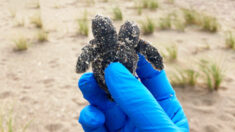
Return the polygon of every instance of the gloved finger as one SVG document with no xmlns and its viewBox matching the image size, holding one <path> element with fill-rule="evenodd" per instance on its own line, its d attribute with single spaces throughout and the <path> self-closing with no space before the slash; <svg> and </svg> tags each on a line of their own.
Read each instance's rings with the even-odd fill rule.
<svg viewBox="0 0 235 132">
<path fill-rule="evenodd" d="M 176 122 L 181 122 L 180 124 L 186 128 L 188 128 L 188 124 L 187 119 L 183 111 L 183 109 L 179 102 L 171 85 L 168 79 L 164 70 L 160 71 L 155 70 L 150 63 L 146 61 L 143 55 L 139 55 L 139 59 L 137 71 L 136 71 L 142 82 L 148 89 L 158 101 L 158 102 L 170 118 L 176 124 L 178 123 Z"/>
<path fill-rule="evenodd" d="M 116 103 L 109 101 L 107 97 L 105 92 L 100 88 L 96 82 L 96 81 L 93 74 L 91 73 L 86 73 L 80 78 L 79 83 L 79 87 L 81 90 L 83 94 L 84 98 L 88 100 L 90 104 L 91 104 L 102 110 L 105 115 L 106 119 L 105 125 L 107 126 L 108 131 L 112 131 L 117 130 L 124 126 L 126 116 Z"/>
<path fill-rule="evenodd" d="M 106 126 L 108 131 L 113 132 L 113 131 L 115 132 L 122 128 L 124 125 L 125 127 L 126 121 L 126 115 L 124 113 L 116 103 L 113 103 L 108 106 L 110 107 L 106 109 L 104 113 L 105 113 L 106 120 L 105 125 Z"/>
<path fill-rule="evenodd" d="M 111 94 L 115 101 L 127 115 L 130 119 L 140 131 L 148 131 L 169 130 L 173 130 L 177 129 L 174 127 L 176 127 L 158 103 L 153 96 L 144 85 L 131 74 L 122 64 L 118 63 L 111 63 L 105 70 L 105 80 L 109 90 Z"/>
<path fill-rule="evenodd" d="M 105 117 L 104 115 L 100 110 L 93 106 L 89 105 L 84 108 L 83 109 L 80 114 L 79 121 L 79 122 L 82 126 L 85 132 L 107 132 L 106 128 L 104 127 Z"/>
<path fill-rule="evenodd" d="M 79 80 L 78 85 L 85 99 L 91 104 L 98 107 L 103 110 L 106 109 L 106 105 L 107 105 L 109 101 L 104 91 L 100 88 L 99 88 L 98 84 L 97 84 L 95 79 L 93 73 L 84 73 Z"/>
<path fill-rule="evenodd" d="M 138 75 L 138 76 L 141 80 L 141 81 L 149 90 L 157 100 L 162 100 L 167 99 L 173 96 L 174 96 L 175 93 L 168 79 L 164 70 L 159 71 L 155 70 L 149 62 L 147 62 L 143 55 L 139 54 L 139 59 L 138 66 L 136 71 Z"/>
</svg>

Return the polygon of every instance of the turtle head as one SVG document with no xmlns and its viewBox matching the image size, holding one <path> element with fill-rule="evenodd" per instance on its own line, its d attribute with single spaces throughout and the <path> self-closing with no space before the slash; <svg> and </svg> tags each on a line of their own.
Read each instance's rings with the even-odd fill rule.
<svg viewBox="0 0 235 132">
<path fill-rule="evenodd" d="M 94 19 L 92 19 L 92 30 L 93 34 L 96 39 L 107 38 L 107 36 L 115 35 L 116 33 L 115 27 L 114 27 L 110 18 L 99 15 L 96 15 Z"/>
</svg>

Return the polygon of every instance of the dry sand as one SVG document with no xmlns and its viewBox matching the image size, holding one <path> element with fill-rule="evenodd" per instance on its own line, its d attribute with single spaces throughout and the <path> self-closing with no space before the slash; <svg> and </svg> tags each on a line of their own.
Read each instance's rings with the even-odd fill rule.
<svg viewBox="0 0 235 132">
<path fill-rule="evenodd" d="M 111 0 L 107 3 L 102 2 L 102 0 L 95 0 L 95 4 L 88 5 L 86 0 L 39 0 L 40 4 L 40 9 L 34 8 L 34 3 L 37 0 L 0 0 L 0 105 L 0 111 L 6 115 L 8 108 L 13 108 L 14 112 L 14 126 L 17 131 L 29 121 L 32 120 L 28 129 L 29 132 L 75 132 L 82 131 L 81 127 L 77 122 L 80 110 L 88 103 L 83 98 L 81 93 L 76 86 L 80 75 L 75 74 L 75 66 L 77 57 L 81 49 L 92 37 L 91 32 L 88 38 L 76 35 L 76 19 L 82 16 L 84 10 L 87 9 L 90 20 L 96 13 L 112 16 L 112 8 L 118 6 L 124 11 L 124 19 L 139 21 L 145 19 L 145 15 L 148 15 L 155 19 L 174 11 L 181 7 L 197 9 L 199 11 L 204 12 L 216 17 L 221 25 L 220 31 L 214 34 L 202 32 L 192 28 L 186 28 L 185 32 L 181 33 L 174 31 L 157 31 L 152 35 L 143 37 L 147 40 L 154 43 L 160 50 L 172 44 L 178 44 L 179 52 L 179 58 L 177 62 L 166 64 L 166 69 L 168 73 L 175 67 L 181 66 L 186 67 L 195 66 L 192 62 L 204 58 L 209 58 L 223 63 L 223 67 L 227 70 L 225 79 L 219 91 L 210 93 L 204 86 L 194 88 L 188 87 L 184 88 L 176 87 L 177 95 L 182 104 L 189 121 L 191 132 L 235 132 L 235 52 L 225 48 L 224 35 L 227 30 L 235 31 L 235 0 L 212 0 L 208 1 L 202 0 L 175 0 L 175 5 L 167 4 L 161 0 L 160 3 L 160 8 L 155 11 L 143 10 L 143 14 L 139 17 L 134 7 L 134 2 L 130 0 Z M 41 14 L 44 27 L 49 33 L 49 41 L 42 44 L 34 42 L 26 52 L 17 52 L 13 51 L 14 45 L 12 40 L 20 36 L 26 36 L 33 40 L 38 30 L 30 22 L 30 18 L 38 12 L 42 13 Z M 201 51 L 195 54 L 195 50 L 205 46 L 209 45 L 210 49 Z M 14 25 L 23 19 L 26 21 L 23 27 L 18 27 Z M 118 28 L 122 22 L 114 22 Z M 15 14 L 15 18 L 11 16 Z"/>
</svg>

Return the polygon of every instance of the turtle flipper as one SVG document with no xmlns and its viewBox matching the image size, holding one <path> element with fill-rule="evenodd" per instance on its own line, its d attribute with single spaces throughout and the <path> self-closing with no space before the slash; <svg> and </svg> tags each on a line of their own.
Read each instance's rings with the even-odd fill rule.
<svg viewBox="0 0 235 132">
<path fill-rule="evenodd" d="M 138 44 L 137 51 L 138 52 L 143 55 L 144 55 L 147 60 L 152 64 L 155 69 L 162 70 L 164 67 L 163 63 L 163 59 L 157 49 L 149 44 L 148 42 L 141 39 L 140 39 Z"/>
<path fill-rule="evenodd" d="M 92 62 L 94 60 L 95 56 L 94 48 L 93 48 L 91 44 L 90 44 L 86 45 L 86 46 L 82 48 L 82 53 L 79 55 L 76 66 L 76 72 L 78 73 L 82 73 L 86 71 L 89 67 L 90 62 Z"/>
<path fill-rule="evenodd" d="M 139 39 L 140 32 L 139 28 L 134 22 L 126 21 L 121 27 L 118 35 L 118 39 L 120 43 L 125 45 L 131 49 L 135 49 L 137 46 Z"/>
</svg>

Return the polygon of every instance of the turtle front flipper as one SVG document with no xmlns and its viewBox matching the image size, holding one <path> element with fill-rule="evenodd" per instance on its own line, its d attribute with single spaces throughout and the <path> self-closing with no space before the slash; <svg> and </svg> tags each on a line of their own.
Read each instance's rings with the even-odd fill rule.
<svg viewBox="0 0 235 132">
<path fill-rule="evenodd" d="M 86 71 L 89 67 L 90 64 L 94 59 L 96 55 L 96 51 L 95 53 L 93 46 L 90 44 L 86 45 L 86 46 L 82 48 L 82 53 L 79 55 L 76 66 L 76 72 L 78 73 L 82 73 Z"/>
<path fill-rule="evenodd" d="M 146 59 L 152 64 L 155 69 L 162 70 L 164 67 L 163 63 L 163 59 L 156 48 L 150 45 L 148 42 L 141 39 L 140 38 L 138 45 L 137 49 L 136 49 L 138 53 L 139 53 L 145 56 Z"/>
</svg>

